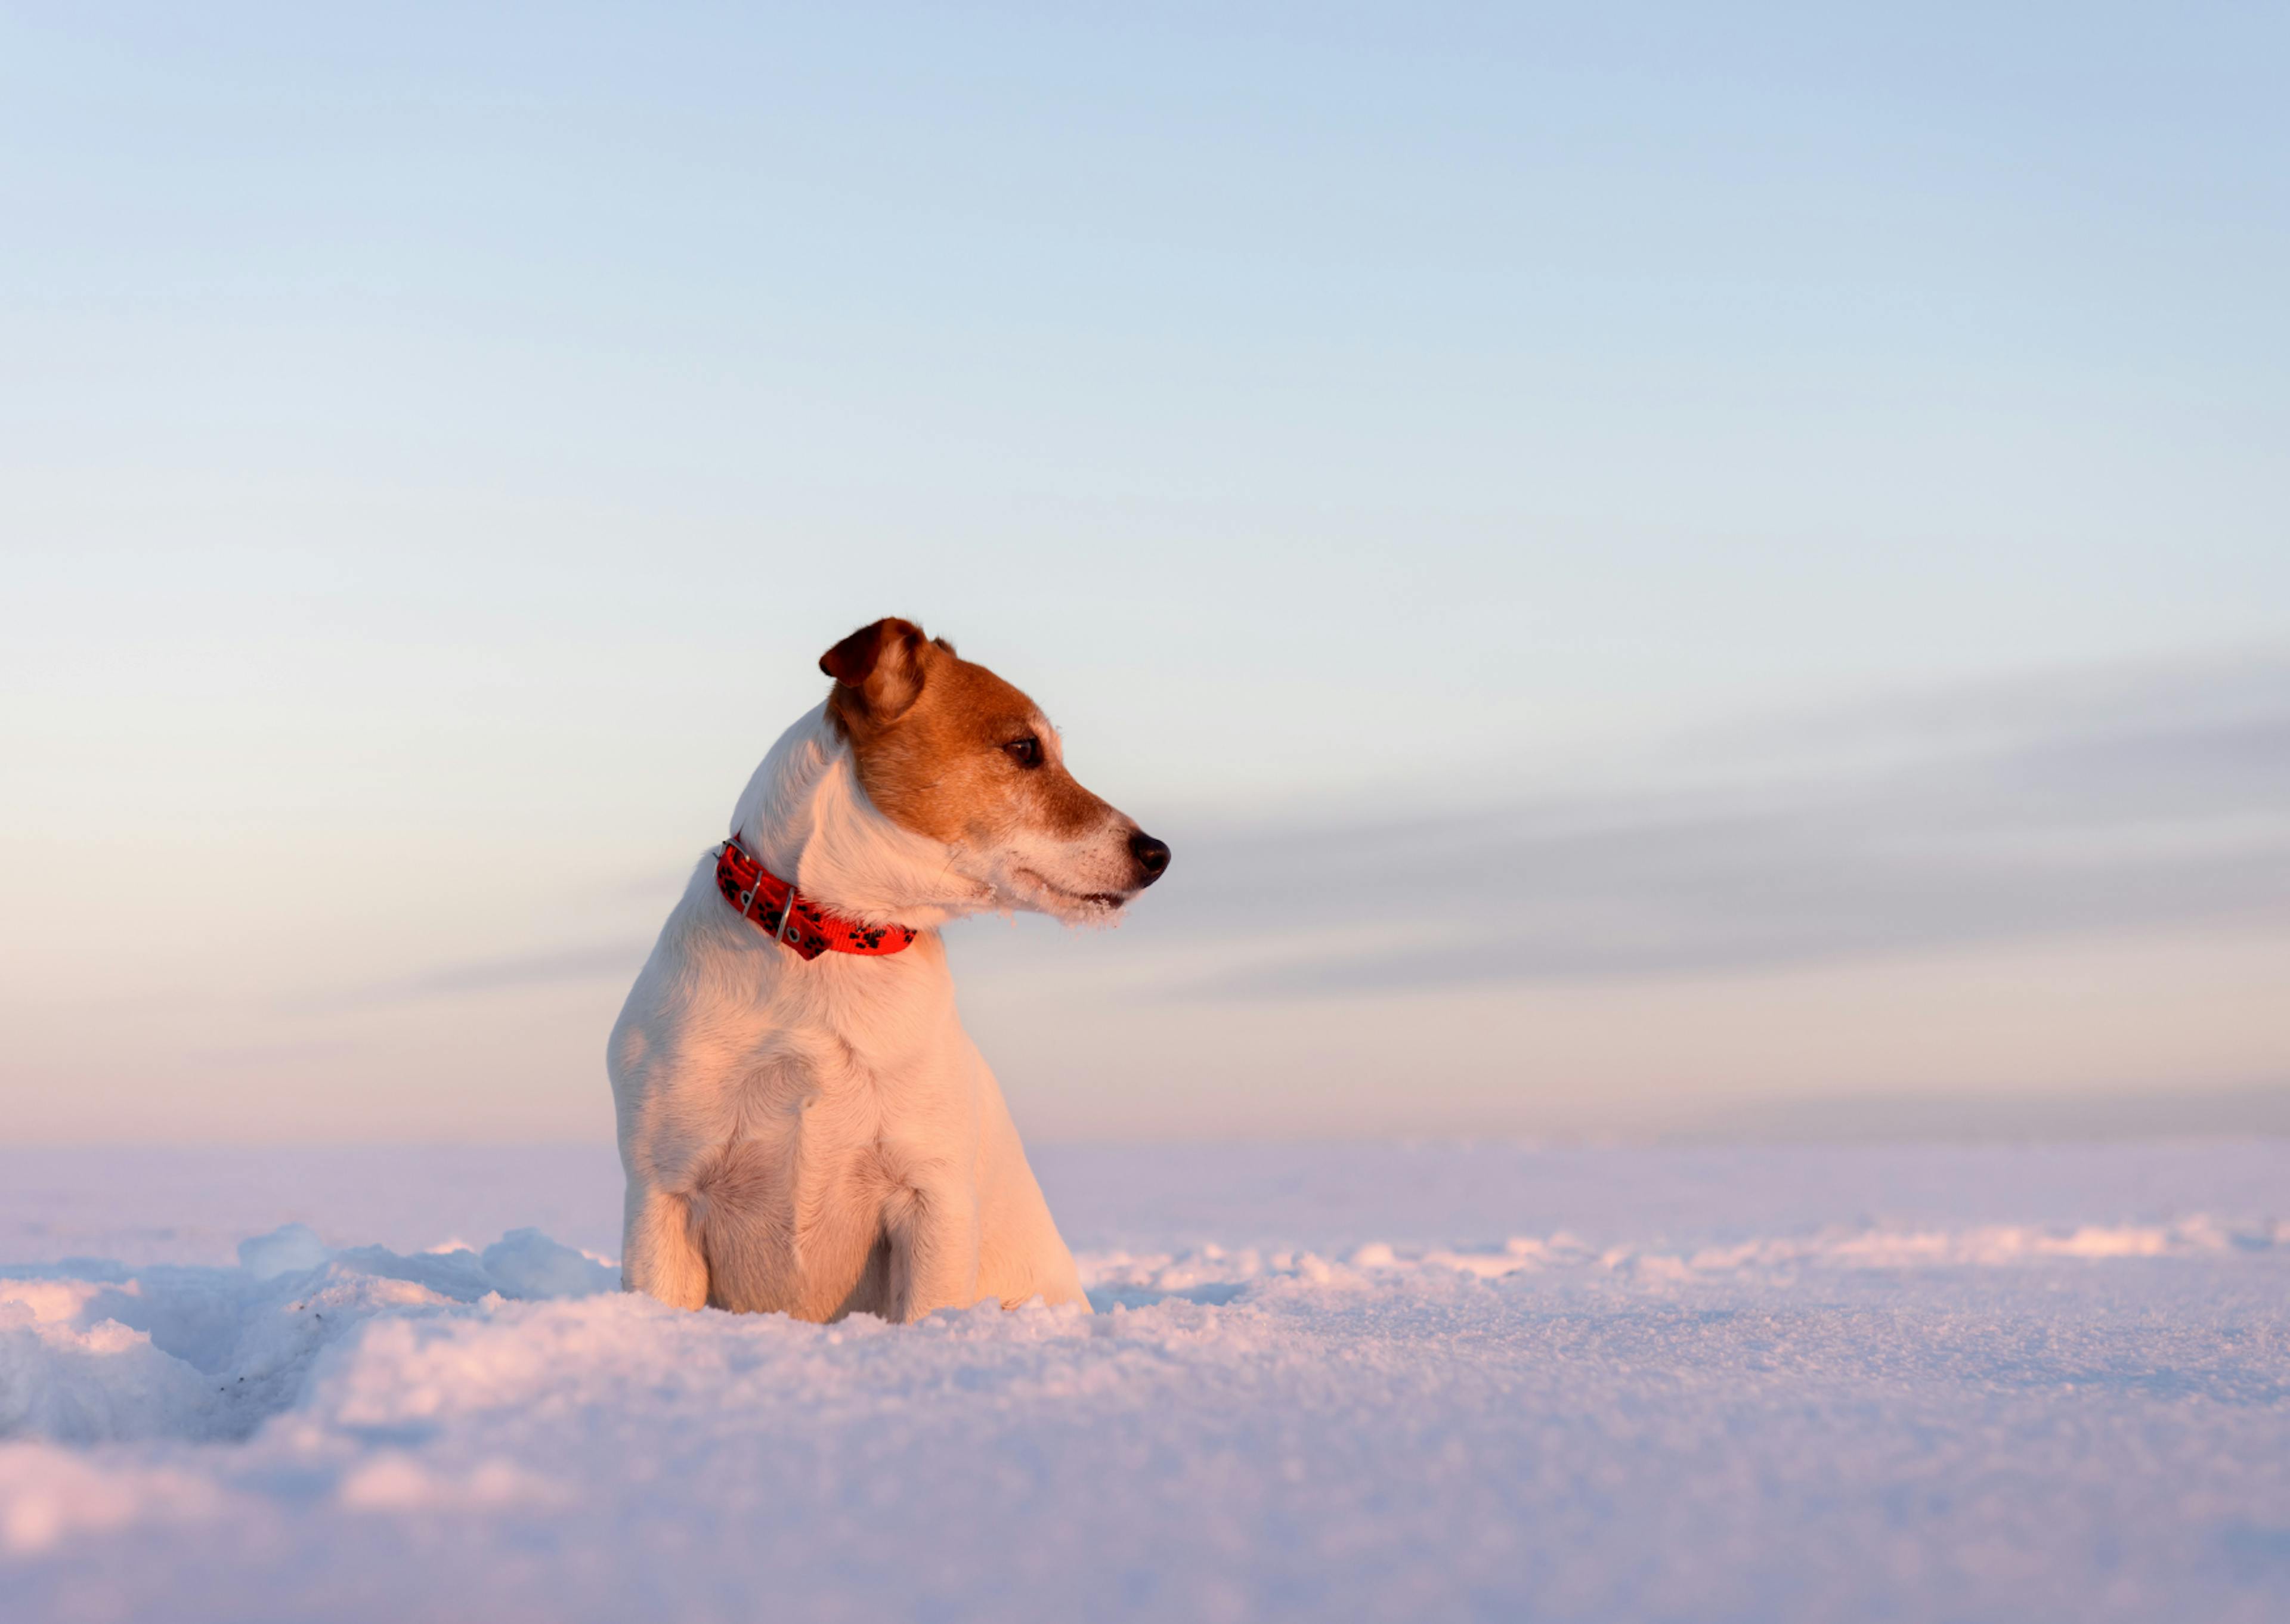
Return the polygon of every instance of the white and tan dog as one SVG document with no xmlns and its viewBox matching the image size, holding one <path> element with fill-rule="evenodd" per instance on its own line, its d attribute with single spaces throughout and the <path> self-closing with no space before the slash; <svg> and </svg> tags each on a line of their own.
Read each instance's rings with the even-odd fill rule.
<svg viewBox="0 0 2290 1624">
<path fill-rule="evenodd" d="M 622 1283 L 668 1302 L 829 1320 L 857 1311 L 904 1321 L 987 1300 L 1085 1304 L 1074 1263 L 1047 1209 L 993 1076 L 960 1024 L 938 924 L 971 912 L 1028 908 L 1071 921 L 1109 920 L 1166 868 L 1169 850 L 1067 773 L 1056 734 L 1028 696 L 904 620 L 885 619 L 836 644 L 819 663 L 836 682 L 827 700 L 785 732 L 757 770 L 733 812 L 732 839 L 700 864 L 630 993 L 610 1039 L 609 1062 L 627 1182 Z"/>
</svg>

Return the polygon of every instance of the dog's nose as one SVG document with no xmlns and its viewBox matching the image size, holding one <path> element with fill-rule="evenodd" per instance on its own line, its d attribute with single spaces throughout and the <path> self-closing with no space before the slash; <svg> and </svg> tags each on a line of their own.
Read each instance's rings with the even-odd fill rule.
<svg viewBox="0 0 2290 1624">
<path fill-rule="evenodd" d="M 1162 875 L 1169 864 L 1171 852 L 1166 844 L 1141 831 L 1133 834 L 1129 841 L 1130 849 L 1141 871 L 1143 885 L 1149 885 Z"/>
</svg>

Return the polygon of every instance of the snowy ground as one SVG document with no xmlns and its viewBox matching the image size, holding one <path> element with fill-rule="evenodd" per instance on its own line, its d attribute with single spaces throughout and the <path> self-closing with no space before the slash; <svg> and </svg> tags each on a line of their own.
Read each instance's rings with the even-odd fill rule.
<svg viewBox="0 0 2290 1624">
<path fill-rule="evenodd" d="M 32 1620 L 1433 1619 L 2278 1620 L 2290 1616 L 2290 1143 L 2044 1149 L 1277 1149 L 1041 1152 L 1037 1161 L 1101 1313 L 949 1313 L 915 1329 L 675 1313 L 606 1290 L 618 1212 L 613 1158 L 591 1151 L 0 1155 L 0 1614 Z"/>
</svg>

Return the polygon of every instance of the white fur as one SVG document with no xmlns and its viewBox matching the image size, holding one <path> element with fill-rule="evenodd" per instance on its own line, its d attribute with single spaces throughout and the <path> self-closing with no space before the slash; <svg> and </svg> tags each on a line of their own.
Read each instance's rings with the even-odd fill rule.
<svg viewBox="0 0 2290 1624">
<path fill-rule="evenodd" d="M 1029 907 L 1076 915 L 1118 910 L 1047 908 L 1013 874 L 1085 892 L 1098 841 L 1077 866 L 1039 876 L 1055 855 L 960 852 L 901 828 L 873 808 L 822 706 L 789 728 L 758 768 L 735 809 L 733 829 L 750 853 L 821 906 L 877 924 L 909 924 L 925 932 L 903 953 L 871 957 L 827 952 L 806 963 L 726 905 L 715 883 L 713 852 L 697 867 L 629 996 L 611 1038 L 609 1060 L 627 1186 L 623 1285 L 681 1306 L 784 1310 L 817 1320 L 863 1310 L 901 1321 L 986 1300 L 1085 1304 L 1074 1264 L 1042 1197 L 994 1077 L 960 1024 L 937 924 L 978 909 Z"/>
</svg>

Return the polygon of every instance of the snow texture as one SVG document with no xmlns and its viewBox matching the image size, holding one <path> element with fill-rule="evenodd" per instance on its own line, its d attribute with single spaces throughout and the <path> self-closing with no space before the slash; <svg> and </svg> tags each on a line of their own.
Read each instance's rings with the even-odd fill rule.
<svg viewBox="0 0 2290 1624">
<path fill-rule="evenodd" d="M 1552 1150 L 1480 1148 L 1050 1151 L 1036 1158 L 1100 1312 L 973 1309 L 909 1327 L 677 1312 L 613 1290 L 618 1173 L 609 1152 L 8 1153 L 1 1157 L 0 1607 L 11 1624 L 52 1620 L 2281 1620 L 2290 1597 L 2290 1145 L 2075 1148 Z"/>
</svg>

